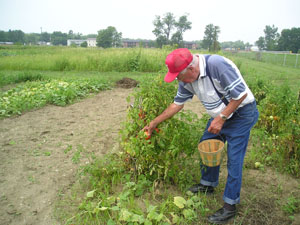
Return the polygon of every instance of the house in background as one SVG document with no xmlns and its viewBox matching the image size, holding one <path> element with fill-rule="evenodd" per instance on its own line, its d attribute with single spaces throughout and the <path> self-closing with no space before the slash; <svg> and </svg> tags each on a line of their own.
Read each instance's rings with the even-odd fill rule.
<svg viewBox="0 0 300 225">
<path fill-rule="evenodd" d="M 128 39 L 124 39 L 122 40 L 123 48 L 130 48 L 143 46 L 144 48 L 148 48 L 149 46 L 149 42 L 151 41 L 147 40 L 138 40 Z"/>
<path fill-rule="evenodd" d="M 85 41 L 87 41 L 87 46 L 90 47 L 97 47 L 97 45 L 96 38 L 89 38 Z"/>
<path fill-rule="evenodd" d="M 84 42 L 86 42 L 86 40 L 80 40 L 72 39 L 68 39 L 67 42 L 67 46 L 75 45 L 79 46 Z"/>
<path fill-rule="evenodd" d="M 195 42 L 185 41 L 184 43 L 184 47 L 190 49 L 197 49 L 198 47 L 197 43 Z"/>
</svg>

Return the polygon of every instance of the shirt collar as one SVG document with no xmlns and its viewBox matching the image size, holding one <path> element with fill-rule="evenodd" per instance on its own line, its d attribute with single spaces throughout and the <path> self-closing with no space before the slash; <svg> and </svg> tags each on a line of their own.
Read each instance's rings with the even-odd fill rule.
<svg viewBox="0 0 300 225">
<path fill-rule="evenodd" d="M 200 54 L 198 55 L 199 59 L 199 64 L 200 74 L 199 79 L 206 76 L 206 61 L 204 55 L 200 55 Z"/>
</svg>

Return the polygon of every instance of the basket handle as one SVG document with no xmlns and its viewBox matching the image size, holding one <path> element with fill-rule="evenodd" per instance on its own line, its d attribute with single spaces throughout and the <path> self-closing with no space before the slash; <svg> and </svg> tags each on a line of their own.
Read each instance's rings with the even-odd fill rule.
<svg viewBox="0 0 300 225">
<path fill-rule="evenodd" d="M 221 136 L 223 135 L 218 134 L 219 138 L 220 136 L 221 142 L 222 140 L 225 145 L 225 141 L 223 137 Z"/>
</svg>

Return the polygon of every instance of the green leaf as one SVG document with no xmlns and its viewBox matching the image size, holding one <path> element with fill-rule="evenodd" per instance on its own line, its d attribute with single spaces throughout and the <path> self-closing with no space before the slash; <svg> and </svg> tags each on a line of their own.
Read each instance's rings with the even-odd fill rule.
<svg viewBox="0 0 300 225">
<path fill-rule="evenodd" d="M 185 204 L 186 206 L 186 201 L 183 197 L 177 196 L 178 197 L 174 197 L 174 203 L 177 207 L 181 209 L 184 208 Z"/>
<path fill-rule="evenodd" d="M 110 218 L 107 222 L 107 225 L 115 225 L 115 222 L 111 219 Z"/>
<path fill-rule="evenodd" d="M 183 212 L 184 217 L 187 219 L 192 219 L 195 215 L 194 211 L 190 209 L 184 209 Z"/>
<path fill-rule="evenodd" d="M 177 224 L 180 218 L 179 216 L 173 213 L 171 213 L 172 217 L 172 220 L 173 224 Z"/>
<path fill-rule="evenodd" d="M 95 190 L 91 190 L 93 191 L 87 192 L 86 197 L 89 198 L 93 198 L 94 196 L 94 194 Z"/>
<path fill-rule="evenodd" d="M 123 210 L 121 211 L 119 220 L 121 221 L 125 221 L 129 222 L 131 221 L 132 213 L 125 209 L 121 209 Z"/>
<path fill-rule="evenodd" d="M 119 206 L 114 206 L 110 208 L 112 209 L 111 210 L 115 211 L 119 211 L 120 210 Z"/>
<path fill-rule="evenodd" d="M 100 211 L 104 211 L 108 209 L 108 207 L 102 207 L 101 206 Z"/>
<path fill-rule="evenodd" d="M 146 219 L 144 223 L 144 225 L 152 225 L 152 222 L 147 219 Z"/>
<path fill-rule="evenodd" d="M 192 199 L 188 199 L 186 203 L 186 204 L 188 207 L 192 207 L 194 204 L 193 200 Z"/>
</svg>

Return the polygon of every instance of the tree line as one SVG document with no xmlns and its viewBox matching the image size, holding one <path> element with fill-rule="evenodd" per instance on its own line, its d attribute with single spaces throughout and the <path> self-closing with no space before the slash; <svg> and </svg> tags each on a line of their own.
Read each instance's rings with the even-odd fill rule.
<svg viewBox="0 0 300 225">
<path fill-rule="evenodd" d="M 0 42 L 12 42 L 15 44 L 32 44 L 34 45 L 40 43 L 38 42 L 42 42 L 46 43 L 49 42 L 53 45 L 67 45 L 67 40 L 70 39 L 80 39 L 84 40 L 88 38 L 94 38 L 98 35 L 95 34 L 83 35 L 80 33 L 75 33 L 71 30 L 70 29 L 68 33 L 63 33 L 59 31 L 55 31 L 52 33 L 45 32 L 39 33 L 31 33 L 27 34 L 20 30 L 10 30 L 6 32 L 0 30 Z"/>
<path fill-rule="evenodd" d="M 105 29 L 99 30 L 97 34 L 82 35 L 81 33 L 74 33 L 71 29 L 68 33 L 64 33 L 57 31 L 50 33 L 45 32 L 25 34 L 23 31 L 19 30 L 0 31 L 0 42 L 11 42 L 23 44 L 38 44 L 38 42 L 51 42 L 52 45 L 67 45 L 67 39 L 79 39 L 84 40 L 88 38 L 96 38 L 98 48 L 99 47 L 107 48 L 114 47 L 122 47 L 122 32 L 118 32 L 116 28 L 112 26 L 109 26 Z M 188 19 L 188 14 L 182 15 L 177 19 L 172 12 L 168 12 L 162 16 L 156 15 L 153 22 L 154 28 L 152 31 L 156 38 L 153 42 L 152 40 L 147 40 L 148 47 L 155 47 L 162 48 L 163 46 L 170 45 L 176 47 L 184 47 L 185 42 L 183 36 L 186 31 L 192 29 L 192 23 Z M 259 48 L 260 50 L 279 51 L 291 51 L 297 54 L 300 50 L 300 28 L 283 29 L 279 35 L 277 27 L 267 25 L 264 30 L 265 35 L 260 37 L 255 43 Z M 234 42 L 230 41 L 221 43 L 218 41 L 219 35 L 221 31 L 220 27 L 209 23 L 205 28 L 203 39 L 194 41 L 199 48 L 207 49 L 214 52 L 221 49 L 231 48 L 244 50 L 245 49 L 249 49 L 252 45 L 239 40 Z M 81 46 L 86 47 L 86 44 Z"/>
<path fill-rule="evenodd" d="M 260 50 L 279 51 L 291 51 L 294 53 L 300 53 L 300 28 L 283 29 L 279 35 L 278 30 L 278 28 L 273 25 L 272 26 L 266 25 L 264 31 L 264 36 L 259 37 L 259 38 L 256 42 L 256 44 L 259 48 Z"/>
</svg>

